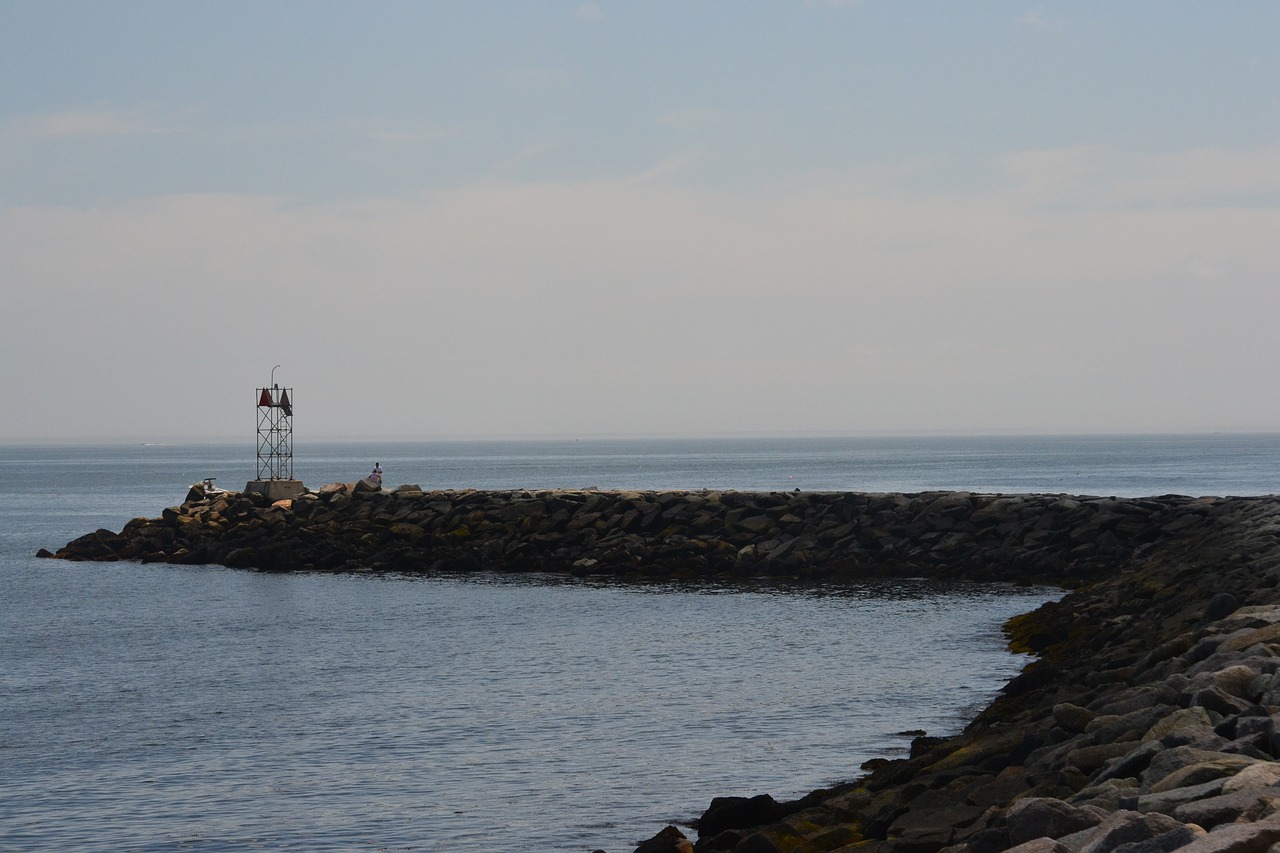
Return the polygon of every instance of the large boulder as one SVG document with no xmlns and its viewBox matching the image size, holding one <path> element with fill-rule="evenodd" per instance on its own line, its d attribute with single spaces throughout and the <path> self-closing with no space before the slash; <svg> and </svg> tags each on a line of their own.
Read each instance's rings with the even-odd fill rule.
<svg viewBox="0 0 1280 853">
<path fill-rule="evenodd" d="M 1073 805 L 1058 799 L 1029 797 L 1016 801 L 1005 816 L 1011 842 L 1016 845 L 1041 837 L 1058 838 L 1096 826 L 1101 823 L 1104 815 L 1099 810 Z"/>
<path fill-rule="evenodd" d="M 634 853 L 693 853 L 694 847 L 687 837 L 675 826 L 669 825 L 651 838 L 643 842 L 635 849 Z"/>
</svg>

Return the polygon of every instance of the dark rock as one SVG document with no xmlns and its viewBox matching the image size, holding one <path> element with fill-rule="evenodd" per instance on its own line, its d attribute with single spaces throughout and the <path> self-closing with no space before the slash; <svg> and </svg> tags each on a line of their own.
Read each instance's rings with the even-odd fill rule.
<svg viewBox="0 0 1280 853">
<path fill-rule="evenodd" d="M 1185 853 L 1266 853 L 1269 847 L 1280 840 L 1280 818 L 1272 817 L 1258 822 L 1239 824 L 1231 824 L 1218 827 L 1180 849 Z"/>
<path fill-rule="evenodd" d="M 1088 843 L 1083 846 L 1079 853 L 1111 853 L 1123 845 L 1153 840 L 1170 832 L 1187 829 L 1182 823 L 1168 816 L 1156 813 L 1142 814 L 1121 809 L 1111 815 L 1094 829 Z"/>
<path fill-rule="evenodd" d="M 1206 783 L 1154 793 L 1144 794 L 1122 798 L 1118 803 L 1119 808 L 1143 812 L 1158 812 L 1171 815 L 1177 807 L 1185 803 L 1219 795 L 1224 791 L 1225 779 L 1216 779 Z"/>
<path fill-rule="evenodd" d="M 1208 603 L 1199 624 L 1203 626 L 1222 619 L 1236 611 L 1239 605 L 1236 596 L 1228 592 L 1224 592 L 1213 596 Z"/>
<path fill-rule="evenodd" d="M 1058 838 L 1096 826 L 1103 820 L 1097 813 L 1056 799 L 1028 797 L 1015 802 L 1006 813 L 1006 820 L 1010 841 L 1016 845 L 1041 837 Z"/>
<path fill-rule="evenodd" d="M 669 825 L 651 838 L 643 842 L 635 849 L 634 853 L 693 853 L 694 846 L 681 831 L 674 826 Z"/>
<path fill-rule="evenodd" d="M 957 829 L 968 826 L 986 811 L 982 807 L 970 805 L 955 793 L 940 790 L 924 792 L 910 801 L 906 812 L 898 816 L 887 829 L 889 837 L 894 838 L 901 844 L 914 846 L 935 844 L 940 845 L 950 843 Z"/>
<path fill-rule="evenodd" d="M 1135 778 L 1141 775 L 1149 766 L 1156 755 L 1166 749 L 1165 745 L 1158 741 L 1146 741 L 1131 751 L 1109 763 L 1094 778 L 1094 782 L 1112 778 Z"/>
<path fill-rule="evenodd" d="M 1053 714 L 1055 722 L 1068 732 L 1083 733 L 1088 725 L 1096 718 L 1097 714 L 1082 707 L 1069 703 L 1059 703 L 1053 707 Z"/>
<path fill-rule="evenodd" d="M 1170 853 L 1187 845 L 1204 834 L 1196 827 L 1182 826 L 1176 827 L 1149 839 L 1122 844 L 1114 848 L 1113 853 Z"/>
<path fill-rule="evenodd" d="M 1051 838 L 1041 837 L 1017 845 L 1008 849 L 1008 853 L 1072 853 L 1071 849 Z"/>
<path fill-rule="evenodd" d="M 1194 823 L 1206 829 L 1210 829 L 1221 824 L 1232 822 L 1248 811 L 1254 808 L 1263 800 L 1269 800 L 1273 803 L 1280 803 L 1280 788 L 1263 788 L 1242 790 L 1213 797 L 1192 801 L 1181 805 L 1174 809 L 1173 817 L 1185 823 Z"/>
<path fill-rule="evenodd" d="M 1231 741 L 1208 727 L 1200 726 L 1188 726 L 1176 730 L 1160 738 L 1159 743 L 1168 748 L 1184 747 L 1197 749 L 1203 752 L 1222 752 Z"/>
<path fill-rule="evenodd" d="M 1229 696 L 1251 702 L 1250 687 L 1259 674 L 1257 670 L 1245 665 L 1236 664 L 1213 673 L 1213 682 L 1214 686 Z"/>
<path fill-rule="evenodd" d="M 1216 757 L 1176 769 L 1163 778 L 1151 785 L 1151 792 L 1155 793 L 1204 783 L 1231 776 L 1253 763 L 1255 759 L 1245 756 L 1226 754 L 1220 754 Z"/>
<path fill-rule="evenodd" d="M 772 823 L 786 816 L 786 811 L 774 798 L 766 793 L 749 798 L 743 797 L 718 797 L 713 799 L 710 805 L 696 823 L 697 828 L 700 836 L 713 836 L 726 830 L 747 828 Z"/>
<path fill-rule="evenodd" d="M 1070 750 L 1065 757 L 1068 766 L 1074 767 L 1087 774 L 1096 771 L 1110 760 L 1126 756 L 1138 746 L 1138 741 L 1112 743 L 1086 746 Z"/>
<path fill-rule="evenodd" d="M 1238 714 L 1250 706 L 1250 702 L 1230 695 L 1214 685 L 1197 691 L 1192 698 L 1191 703 L 1192 707 L 1203 707 L 1211 711 L 1224 715 Z"/>
</svg>

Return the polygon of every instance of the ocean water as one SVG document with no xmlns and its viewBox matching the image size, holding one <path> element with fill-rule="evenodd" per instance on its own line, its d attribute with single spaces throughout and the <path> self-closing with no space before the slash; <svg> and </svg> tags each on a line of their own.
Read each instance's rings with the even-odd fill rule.
<svg viewBox="0 0 1280 853">
<path fill-rule="evenodd" d="M 853 776 L 868 758 L 905 754 L 908 730 L 954 731 L 1026 662 L 1004 651 L 999 624 L 1057 594 L 1053 591 L 904 581 L 835 588 L 666 584 L 631 586 L 539 576 L 373 577 L 262 574 L 214 567 L 67 563 L 34 559 L 34 551 L 180 502 L 189 483 L 211 476 L 235 489 L 253 472 L 253 445 L 0 447 L 0 850 L 197 850 L 627 851 L 667 823 L 691 820 L 718 794 L 794 796 Z M 492 442 L 296 445 L 295 474 L 310 485 L 357 478 L 381 461 L 388 482 L 444 488 L 680 488 L 1037 491 L 1105 494 L 1270 494 L 1280 473 L 1278 436 L 1185 436 L 1181 437 Z"/>
</svg>

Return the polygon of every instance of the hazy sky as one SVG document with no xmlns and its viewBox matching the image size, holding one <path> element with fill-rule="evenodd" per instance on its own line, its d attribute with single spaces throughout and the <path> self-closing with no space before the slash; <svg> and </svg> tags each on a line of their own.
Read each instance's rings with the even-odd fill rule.
<svg viewBox="0 0 1280 853">
<path fill-rule="evenodd" d="M 255 392 L 271 376 L 294 389 L 297 437 L 435 438 L 497 435 L 1276 430 L 1280 430 L 1280 3 L 779 1 L 447 2 L 74 2 L 12 0 L 0 5 L 0 439 L 253 437 Z"/>
</svg>

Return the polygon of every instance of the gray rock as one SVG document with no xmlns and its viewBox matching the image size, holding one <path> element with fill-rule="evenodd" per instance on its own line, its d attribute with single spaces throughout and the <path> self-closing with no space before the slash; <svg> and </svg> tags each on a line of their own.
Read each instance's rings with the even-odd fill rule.
<svg viewBox="0 0 1280 853">
<path fill-rule="evenodd" d="M 1052 838 L 1042 837 L 1019 844 L 1008 849 L 1005 853 L 1071 853 L 1070 848 Z"/>
<path fill-rule="evenodd" d="M 1214 759 L 1183 767 L 1173 771 L 1150 788 L 1153 793 L 1230 777 L 1251 764 L 1256 763 L 1257 759 L 1239 755 L 1223 754 Z"/>
<path fill-rule="evenodd" d="M 1250 686 L 1250 692 L 1259 704 L 1265 706 L 1276 706 L 1280 701 L 1280 678 L 1276 674 L 1262 673 Z"/>
<path fill-rule="evenodd" d="M 1085 787 L 1069 798 L 1069 802 L 1076 805 L 1086 806 L 1095 806 L 1110 811 L 1117 809 L 1122 799 L 1138 796 L 1140 791 L 1136 781 L 1129 779 L 1109 779 L 1094 785 Z"/>
<path fill-rule="evenodd" d="M 1191 700 L 1192 707 L 1202 707 L 1226 716 L 1240 713 L 1252 704 L 1249 700 L 1240 698 L 1229 694 L 1216 686 L 1204 688 L 1196 692 Z"/>
<path fill-rule="evenodd" d="M 1256 645 L 1280 642 L 1280 624 L 1271 624 L 1264 627 L 1256 628 L 1244 628 L 1225 637 L 1220 644 L 1218 651 L 1223 652 L 1234 652 L 1243 651 Z"/>
<path fill-rule="evenodd" d="M 1154 756 L 1147 770 L 1143 775 L 1142 782 L 1149 792 L 1153 790 L 1155 785 L 1174 772 L 1191 766 L 1224 758 L 1221 752 L 1210 750 L 1202 750 L 1187 746 L 1178 746 L 1163 751 Z M 1237 771 L 1254 761 L 1231 757 L 1235 761 L 1239 761 Z M 1161 788 L 1165 790 L 1180 786 L 1174 785 Z"/>
<path fill-rule="evenodd" d="M 1217 779 L 1202 784 L 1155 793 L 1149 793 L 1123 798 L 1118 802 L 1118 807 L 1141 812 L 1158 812 L 1172 815 L 1176 807 L 1184 803 L 1218 795 L 1224 791 L 1224 785 L 1229 780 Z"/>
<path fill-rule="evenodd" d="M 1276 730 L 1275 723 L 1275 718 L 1269 715 L 1242 715 L 1237 718 L 1234 735 L 1236 739 L 1261 736 L 1269 740 Z"/>
<path fill-rule="evenodd" d="M 1261 674 L 1256 670 L 1242 664 L 1237 664 L 1218 671 L 1213 674 L 1213 685 L 1229 695 L 1251 701 L 1250 690 L 1251 683 Z"/>
<path fill-rule="evenodd" d="M 1159 742 L 1168 748 L 1186 748 L 1215 753 L 1224 751 L 1231 741 L 1210 728 L 1192 727 L 1184 727 L 1161 738 Z"/>
<path fill-rule="evenodd" d="M 1067 766 L 1077 768 L 1083 772 L 1088 774 L 1100 769 L 1111 760 L 1125 756 L 1135 749 L 1139 742 L 1135 741 L 1127 741 L 1119 743 L 1108 743 L 1081 747 L 1071 750 L 1065 757 Z"/>
<path fill-rule="evenodd" d="M 1108 779 L 1137 778 L 1147 769 L 1155 756 L 1166 748 L 1160 741 L 1148 740 L 1130 752 L 1111 761 L 1100 770 L 1090 780 L 1095 783 L 1104 781 Z"/>
<path fill-rule="evenodd" d="M 1235 665 L 1248 665 L 1259 673 L 1274 673 L 1280 670 L 1280 661 L 1266 645 L 1258 642 L 1261 634 L 1276 635 L 1271 637 L 1270 642 L 1280 642 L 1280 625 L 1273 625 L 1262 631 L 1242 631 L 1237 638 L 1242 645 L 1238 648 L 1228 648 L 1235 644 L 1223 641 L 1217 650 L 1207 658 L 1188 668 L 1185 674 L 1195 679 L 1199 676 L 1208 675 L 1211 679 L 1213 674 Z"/>
<path fill-rule="evenodd" d="M 1101 819 L 1096 811 L 1085 809 L 1054 798 L 1027 797 L 1014 803 L 1005 814 L 1011 843 L 1020 844 L 1040 837 L 1057 838 L 1099 825 Z"/>
<path fill-rule="evenodd" d="M 1224 782 L 1222 790 L 1224 794 L 1249 788 L 1265 788 L 1280 785 L 1280 762 L 1267 761 L 1258 763 L 1245 768 Z"/>
<path fill-rule="evenodd" d="M 1272 844 L 1280 841 L 1280 817 L 1273 817 L 1252 823 L 1232 824 L 1221 826 L 1181 848 L 1182 853 L 1265 853 Z"/>
<path fill-rule="evenodd" d="M 1156 740 L 1181 729 L 1189 727 L 1199 727 L 1211 730 L 1215 722 L 1207 710 L 1203 706 L 1178 710 L 1165 716 L 1151 726 L 1143 736 L 1141 740 Z"/>
<path fill-rule="evenodd" d="M 1141 738 L 1151 727 L 1176 709 L 1165 705 L 1154 705 L 1121 715 L 1098 716 L 1086 726 L 1086 731 L 1098 745 L 1124 740 L 1133 740 Z"/>
<path fill-rule="evenodd" d="M 1054 706 L 1052 710 L 1054 720 L 1060 727 L 1069 732 L 1076 733 L 1083 733 L 1085 729 L 1097 716 L 1094 712 L 1080 706 L 1069 703 L 1061 703 Z"/>
<path fill-rule="evenodd" d="M 1248 811 L 1257 807 L 1263 799 L 1280 802 L 1280 789 L 1274 788 L 1240 790 L 1182 804 L 1174 810 L 1173 817 L 1185 823 L 1194 823 L 1207 829 L 1236 820 Z"/>
<path fill-rule="evenodd" d="M 1205 835 L 1204 830 L 1197 826 L 1182 826 L 1170 830 L 1150 839 L 1122 844 L 1115 848 L 1111 853 L 1170 853 L 1183 847 L 1196 839 Z"/>
<path fill-rule="evenodd" d="M 1120 716 L 1143 710 L 1149 709 L 1156 700 L 1156 696 L 1159 691 L 1159 687 L 1155 685 L 1143 685 L 1127 689 L 1115 694 L 1105 694 L 1086 707 L 1101 716 L 1106 715 Z"/>
<path fill-rule="evenodd" d="M 1111 853 L 1122 845 L 1148 841 L 1177 830 L 1186 828 L 1182 823 L 1169 816 L 1157 813 L 1143 814 L 1126 810 L 1120 810 L 1111 815 L 1095 829 L 1090 841 L 1081 849 L 1080 853 Z"/>
<path fill-rule="evenodd" d="M 1207 605 L 1200 624 L 1204 626 L 1225 618 L 1237 610 L 1239 604 L 1235 595 L 1227 592 L 1222 592 L 1213 596 Z"/>
</svg>

